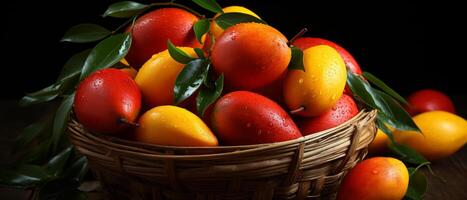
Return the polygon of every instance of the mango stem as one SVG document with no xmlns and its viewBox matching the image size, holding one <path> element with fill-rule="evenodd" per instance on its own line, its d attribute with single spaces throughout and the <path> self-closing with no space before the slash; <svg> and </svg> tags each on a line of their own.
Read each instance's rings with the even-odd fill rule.
<svg viewBox="0 0 467 200">
<path fill-rule="evenodd" d="M 300 30 L 301 31 L 297 33 L 288 43 L 291 44 L 297 39 L 303 36 L 308 30 L 307 28 L 304 28 Z"/>
<path fill-rule="evenodd" d="M 290 114 L 296 114 L 300 112 L 305 110 L 305 107 L 303 106 L 300 107 L 294 110 L 290 111 Z"/>
<path fill-rule="evenodd" d="M 122 123 L 127 124 L 134 127 L 139 127 L 140 125 L 138 123 L 130 121 L 122 117 L 120 117 L 117 121 L 119 122 L 117 123 Z"/>
</svg>

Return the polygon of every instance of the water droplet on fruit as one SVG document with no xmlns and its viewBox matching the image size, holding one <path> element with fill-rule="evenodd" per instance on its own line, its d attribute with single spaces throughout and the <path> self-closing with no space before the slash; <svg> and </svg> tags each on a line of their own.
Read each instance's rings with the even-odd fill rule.
<svg viewBox="0 0 467 200">
<path fill-rule="evenodd" d="M 335 100 L 336 99 L 336 95 L 334 93 L 331 97 L 331 100 Z"/>
<path fill-rule="evenodd" d="M 230 36 L 230 40 L 234 41 L 235 39 L 236 41 L 237 35 L 235 33 L 231 33 Z"/>
<path fill-rule="evenodd" d="M 300 78 L 298 81 L 299 84 L 303 84 L 304 80 L 303 78 Z"/>
<path fill-rule="evenodd" d="M 372 170 L 372 174 L 378 174 L 378 171 L 376 170 Z"/>
<path fill-rule="evenodd" d="M 103 84 L 103 80 L 101 79 L 96 79 L 93 83 L 93 87 L 96 88 L 98 88 Z"/>
</svg>

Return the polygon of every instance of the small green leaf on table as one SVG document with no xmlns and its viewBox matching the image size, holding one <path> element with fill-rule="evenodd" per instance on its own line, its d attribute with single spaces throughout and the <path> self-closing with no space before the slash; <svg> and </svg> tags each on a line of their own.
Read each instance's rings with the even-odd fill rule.
<svg viewBox="0 0 467 200">
<path fill-rule="evenodd" d="M 69 158 L 72 151 L 72 147 L 70 146 L 50 159 L 46 166 L 47 168 L 48 173 L 54 176 L 59 176 L 62 172 L 66 163 L 67 163 L 68 159 Z"/>
<path fill-rule="evenodd" d="M 196 38 L 199 42 L 201 44 L 203 44 L 202 37 L 205 34 L 209 31 L 210 27 L 210 23 L 208 19 L 200 19 L 194 24 L 193 28 Z"/>
<path fill-rule="evenodd" d="M 266 24 L 266 22 L 253 16 L 247 14 L 241 13 L 224 13 L 216 17 L 215 21 L 222 29 L 226 29 L 231 26 L 241 23 L 252 22 Z"/>
<path fill-rule="evenodd" d="M 20 99 L 18 105 L 24 107 L 29 106 L 41 103 L 47 102 L 53 100 L 57 97 L 58 97 L 60 93 L 60 89 L 61 85 L 59 85 L 53 84 L 36 92 L 32 93 L 26 95 Z"/>
<path fill-rule="evenodd" d="M 207 108 L 219 98 L 222 93 L 223 89 L 224 80 L 224 76 L 225 75 L 221 74 L 214 84 L 215 88 L 204 87 L 200 90 L 196 99 L 197 110 L 199 115 L 203 116 Z"/>
<path fill-rule="evenodd" d="M 212 12 L 217 13 L 223 13 L 223 11 L 221 7 L 216 1 L 217 0 L 192 0 L 193 2 L 202 7 Z"/>
<path fill-rule="evenodd" d="M 400 95 L 386 84 L 381 80 L 372 74 L 368 72 L 363 72 L 363 76 L 372 83 L 391 96 L 400 102 L 404 103 L 404 104 L 408 105 L 408 102 Z"/>
<path fill-rule="evenodd" d="M 288 69 L 291 70 L 300 70 L 305 71 L 303 61 L 303 54 L 302 50 L 296 47 L 292 46 L 291 49 L 291 54 L 292 54 L 290 62 L 288 66 Z"/>
<path fill-rule="evenodd" d="M 96 45 L 90 53 L 85 62 L 82 69 L 80 80 L 84 79 L 86 77 L 93 72 L 100 69 L 107 68 L 115 64 L 121 60 L 128 52 L 131 45 L 131 35 L 128 33 L 120 33 L 122 34 L 117 34 L 107 38 Z"/>
<path fill-rule="evenodd" d="M 81 24 L 74 26 L 67 31 L 61 40 L 63 42 L 84 43 L 88 42 L 92 42 L 100 40 L 106 37 L 111 34 L 111 31 L 99 25 L 95 24 L 85 23 L 86 24 Z"/>
<path fill-rule="evenodd" d="M 23 165 L 13 170 L 1 170 L 0 173 L 0 183 L 3 184 L 11 186 L 21 187 L 25 187 L 32 186 L 39 183 L 43 181 L 49 177 L 46 171 L 41 166 L 35 165 Z"/>
<path fill-rule="evenodd" d="M 423 196 L 427 189 L 427 181 L 425 176 L 422 172 L 418 171 L 414 168 L 408 168 L 410 176 L 409 179 L 409 185 L 406 193 L 404 199 L 413 200 L 419 200 L 423 199 Z"/>
<path fill-rule="evenodd" d="M 79 182 L 81 182 L 82 179 L 85 175 L 88 170 L 88 164 L 87 159 L 85 156 L 79 155 L 79 156 L 75 158 L 75 159 L 70 166 L 66 169 L 65 168 L 64 176 L 65 178 L 78 181 Z"/>
<path fill-rule="evenodd" d="M 107 17 L 108 16 L 118 18 L 128 18 L 134 16 L 148 8 L 150 6 L 136 2 L 130 1 L 122 1 L 110 5 L 107 9 L 103 15 L 103 17 Z"/>
<path fill-rule="evenodd" d="M 183 69 L 179 74 L 175 82 L 174 93 L 174 104 L 178 104 L 183 101 L 189 97 L 201 86 L 204 81 L 206 77 L 206 71 L 208 71 L 210 67 L 210 62 L 206 59 L 194 59 L 185 65 Z"/>
</svg>

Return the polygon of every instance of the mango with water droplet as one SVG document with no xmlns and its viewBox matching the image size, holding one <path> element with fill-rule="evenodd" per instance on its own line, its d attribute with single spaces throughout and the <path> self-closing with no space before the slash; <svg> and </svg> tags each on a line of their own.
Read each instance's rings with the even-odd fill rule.
<svg viewBox="0 0 467 200">
<path fill-rule="evenodd" d="M 303 55 L 304 71 L 300 70 L 293 70 L 289 71 L 285 80 L 283 90 L 285 101 L 290 110 L 296 110 L 302 108 L 304 109 L 296 114 L 303 116 L 312 117 L 317 116 L 325 112 L 335 105 L 343 93 L 346 82 L 347 73 L 344 61 L 337 51 L 332 47 L 325 45 L 317 45 L 304 50 Z"/>
<path fill-rule="evenodd" d="M 349 96 L 344 93 L 338 101 L 332 108 L 320 115 L 315 117 L 303 117 L 297 122 L 300 129 L 303 135 L 307 135 L 335 127 L 349 120 L 358 114 L 359 110 L 354 100 Z"/>
<path fill-rule="evenodd" d="M 214 106 L 211 119 L 212 127 L 222 144 L 229 145 L 244 145 L 279 142 L 295 139 L 302 136 L 299 130 L 291 118 L 278 104 L 264 96 L 252 92 L 244 91 L 237 91 L 227 94 L 219 99 Z"/>
<path fill-rule="evenodd" d="M 226 87 L 236 90 L 256 90 L 271 84 L 281 78 L 286 70 L 291 58 L 291 51 L 289 47 L 287 38 L 280 32 L 276 29 L 268 25 L 256 23 L 240 23 L 226 29 L 217 39 L 213 47 L 211 58 L 214 70 L 219 74 L 224 74 Z"/>
<path fill-rule="evenodd" d="M 174 89 L 175 81 L 178 75 L 182 70 L 185 65 L 176 61 L 172 58 L 167 50 L 158 53 L 153 55 L 139 70 L 136 76 L 135 80 L 141 90 L 143 97 L 144 103 L 151 108 L 154 107 L 164 105 L 169 105 L 173 104 Z M 183 51 L 192 57 L 196 57 L 196 53 L 194 52 L 193 48 L 185 47 L 178 47 Z"/>
<path fill-rule="evenodd" d="M 160 106 L 153 108 L 142 115 L 139 120 L 139 126 L 136 130 L 136 140 L 147 143 L 171 146 L 218 146 L 218 140 L 205 123 L 197 116 L 186 109 L 175 106 L 165 105 L 167 106 Z"/>
</svg>

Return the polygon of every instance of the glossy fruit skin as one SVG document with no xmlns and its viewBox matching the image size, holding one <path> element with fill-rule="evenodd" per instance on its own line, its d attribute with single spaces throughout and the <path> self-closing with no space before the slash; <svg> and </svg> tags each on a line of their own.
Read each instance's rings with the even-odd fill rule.
<svg viewBox="0 0 467 200">
<path fill-rule="evenodd" d="M 340 186 L 337 197 L 338 200 L 401 200 L 407 191 L 409 179 L 409 174 L 405 164 L 396 159 L 388 157 L 372 157 L 374 158 L 367 159 L 359 163 L 353 168 L 348 173 L 344 178 Z"/>
<path fill-rule="evenodd" d="M 279 105 L 267 98 L 256 93 L 245 91 L 237 91 L 227 94 L 219 99 L 214 106 L 211 116 L 212 127 L 221 142 L 225 145 L 244 145 L 279 142 L 290 140 L 302 137 L 301 133 L 291 118 Z"/>
<path fill-rule="evenodd" d="M 303 53 L 305 71 L 299 70 L 290 70 L 287 75 L 286 79 L 284 83 L 284 88 L 283 92 L 286 104 L 290 110 L 295 110 L 301 107 L 306 109 L 297 113 L 301 116 L 311 117 L 320 115 L 333 107 L 342 95 L 346 82 L 347 74 L 345 65 L 341 57 L 335 49 L 326 45 L 320 45 L 306 49 Z"/>
<path fill-rule="evenodd" d="M 173 101 L 174 94 L 173 90 L 177 76 L 182 70 L 185 65 L 176 61 L 172 58 L 167 50 L 165 50 L 152 56 L 141 68 L 138 73 L 135 79 L 137 84 L 141 90 L 143 97 L 144 104 L 151 108 L 154 107 L 164 105 L 171 105 L 175 102 Z M 192 57 L 196 57 L 196 53 L 194 52 L 193 48 L 183 47 L 178 47 L 183 51 Z"/>
<path fill-rule="evenodd" d="M 211 58 L 215 71 L 219 74 L 223 73 L 225 78 L 225 83 L 233 88 L 237 90 L 254 90 L 265 86 L 277 80 L 286 70 L 291 58 L 291 51 L 287 44 L 287 38 L 274 28 L 265 24 L 253 23 L 240 23 L 226 29 L 223 34 L 219 37 L 214 45 Z"/>
<path fill-rule="evenodd" d="M 121 70 L 109 68 L 97 71 L 93 73 L 82 81 L 77 88 L 74 101 L 74 112 L 79 122 L 88 130 L 92 132 L 111 134 L 121 132 L 129 126 L 118 121 L 121 117 L 128 121 L 135 122 L 141 107 L 141 94 L 139 88 L 131 77 Z"/>
<path fill-rule="evenodd" d="M 362 74 L 362 71 L 358 63 L 352 55 L 345 49 L 339 45 L 331 41 L 324 39 L 320 38 L 306 37 L 296 39 L 293 43 L 293 45 L 302 50 L 304 50 L 311 47 L 321 45 L 327 45 L 334 48 L 342 57 L 347 68 L 351 70 L 353 73 L 358 74 Z"/>
<path fill-rule="evenodd" d="M 320 115 L 315 117 L 309 118 L 303 118 L 299 121 L 298 125 L 302 134 L 307 135 L 338 126 L 339 125 L 349 120 L 353 117 L 359 113 L 358 108 L 354 100 L 350 96 L 343 94 L 336 104 L 332 108 Z"/>
<path fill-rule="evenodd" d="M 197 17 L 191 13 L 182 9 L 176 8 L 161 8 L 145 14 L 136 20 L 132 32 L 132 43 L 130 49 L 126 58 L 130 65 L 136 69 L 139 69 L 152 55 L 167 49 L 167 40 L 170 40 L 175 46 L 198 47 L 202 46 L 196 39 L 193 29 L 193 25 L 198 21 Z"/>
<path fill-rule="evenodd" d="M 331 41 L 324 39 L 320 38 L 308 37 L 301 37 L 303 38 L 299 38 L 293 42 L 293 45 L 301 49 L 302 50 L 304 50 L 311 47 L 319 45 L 327 45 L 333 47 L 342 57 L 344 61 L 347 68 L 348 69 L 354 73 L 360 75 L 362 74 L 362 71 L 358 63 L 352 55 L 345 49 L 339 45 Z M 346 94 L 353 95 L 350 89 L 346 84 L 345 90 L 344 90 Z"/>
<path fill-rule="evenodd" d="M 441 92 L 436 90 L 430 89 L 423 89 L 425 90 L 420 90 L 413 93 L 407 98 L 407 100 L 410 106 L 406 109 L 412 116 L 421 113 L 431 111 L 440 110 L 456 114 L 454 105 L 452 101 L 448 96 Z"/>
<path fill-rule="evenodd" d="M 218 146 L 218 141 L 216 137 L 205 123 L 198 117 L 196 115 L 185 109 L 175 106 L 165 105 L 167 106 L 159 106 L 147 111 L 140 117 L 139 122 L 140 126 L 136 130 L 135 136 L 136 140 L 141 142 L 159 145 L 174 146 L 198 147 L 203 146 Z"/>
<path fill-rule="evenodd" d="M 244 7 L 240 6 L 229 6 L 222 9 L 224 13 L 241 13 L 250 15 L 255 17 L 259 19 L 261 19 L 259 16 L 252 11 Z M 224 30 L 214 21 L 211 22 L 210 32 L 217 38 L 222 34 Z M 214 17 L 214 19 L 220 15 L 221 14 L 216 14 Z"/>
<path fill-rule="evenodd" d="M 447 157 L 453 154 L 465 145 L 467 141 L 467 121 L 461 117 L 451 113 L 443 111 L 430 111 L 418 115 L 412 118 L 414 121 L 421 130 L 423 135 L 417 132 L 411 131 L 404 131 L 396 130 L 394 133 L 394 139 L 398 142 L 409 146 L 430 160 L 434 160 Z"/>
</svg>

